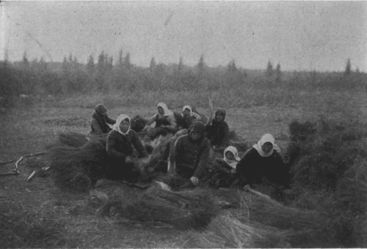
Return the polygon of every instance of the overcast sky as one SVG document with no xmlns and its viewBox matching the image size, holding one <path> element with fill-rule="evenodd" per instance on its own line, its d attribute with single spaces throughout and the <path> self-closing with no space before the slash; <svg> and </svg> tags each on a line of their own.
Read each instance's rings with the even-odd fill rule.
<svg viewBox="0 0 367 249">
<path fill-rule="evenodd" d="M 367 2 L 186 2 L 91 2 L 44 2 L 2 2 L 1 22 L 1 59 L 4 55 L 4 48 L 8 48 L 9 60 L 20 60 L 24 51 L 32 58 L 43 56 L 46 60 L 61 61 L 65 55 L 71 53 L 84 63 L 90 54 L 97 56 L 102 50 L 116 57 L 120 48 L 125 52 L 130 52 L 131 60 L 134 64 L 145 66 L 149 65 L 150 59 L 154 56 L 157 62 L 176 63 L 182 55 L 185 64 L 193 65 L 197 63 L 200 55 L 204 55 L 206 63 L 212 66 L 225 65 L 233 58 L 238 66 L 246 68 L 264 68 L 270 58 L 274 65 L 279 62 L 284 70 L 344 70 L 346 59 L 351 57 L 352 65 L 367 72 Z"/>
</svg>

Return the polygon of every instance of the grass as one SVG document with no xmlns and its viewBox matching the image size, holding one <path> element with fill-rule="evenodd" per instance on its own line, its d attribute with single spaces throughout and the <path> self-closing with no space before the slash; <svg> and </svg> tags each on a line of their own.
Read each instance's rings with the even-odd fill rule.
<svg viewBox="0 0 367 249">
<path fill-rule="evenodd" d="M 29 105 L 19 104 L 17 108 L 7 109 L 0 114 L 0 160 L 4 161 L 16 158 L 20 155 L 44 150 L 46 145 L 54 142 L 60 132 L 74 132 L 87 134 L 89 130 L 89 122 L 95 104 L 103 102 L 108 108 L 110 117 L 115 117 L 121 113 L 128 113 L 131 117 L 137 114 L 147 118 L 154 113 L 156 102 L 163 101 L 177 111 L 185 104 L 190 103 L 197 106 L 200 111 L 208 115 L 206 94 L 213 96 L 215 107 L 225 107 L 227 111 L 227 120 L 230 126 L 250 144 L 255 143 L 263 133 L 272 133 L 283 150 L 287 148 L 290 136 L 287 124 L 296 118 L 300 122 L 318 120 L 320 115 L 342 120 L 357 119 L 364 124 L 367 120 L 367 110 L 366 91 L 344 88 L 338 89 L 331 86 L 327 88 L 316 88 L 304 87 L 300 89 L 290 86 L 278 86 L 268 87 L 260 85 L 233 89 L 223 89 L 204 92 L 191 90 L 179 91 L 172 90 L 128 93 L 98 94 L 85 96 L 72 96 L 61 99 L 51 99 Z M 83 209 L 87 196 L 60 192 L 49 178 L 37 178 L 28 184 L 24 180 L 30 171 L 25 160 L 21 165 L 21 175 L 0 178 L 0 194 L 6 197 L 8 201 L 21 207 L 17 215 L 23 216 L 30 215 L 36 219 L 26 224 L 21 224 L 26 230 L 38 226 L 52 226 L 51 233 L 57 235 L 57 240 L 51 239 L 49 244 L 41 240 L 30 241 L 23 238 L 5 245 L 12 247 L 76 247 L 177 247 L 190 246 L 207 247 L 232 247 L 242 246 L 281 247 L 294 246 L 302 246 L 296 239 L 292 240 L 281 232 L 285 226 L 294 226 L 290 224 L 284 224 L 288 218 L 277 220 L 277 213 L 267 220 L 272 223 L 262 223 L 264 230 L 246 230 L 243 224 L 244 220 L 230 215 L 221 216 L 210 225 L 206 235 L 216 237 L 214 245 L 206 241 L 188 242 L 189 232 L 162 227 L 151 227 L 138 224 L 126 223 L 109 218 L 96 216 L 91 210 Z M 236 241 L 232 234 L 219 234 L 215 227 L 219 225 L 233 227 L 235 236 L 243 238 L 244 241 Z M 310 199 L 303 195 L 304 201 L 300 200 L 304 208 L 314 207 L 311 201 L 317 202 L 315 194 L 310 193 Z M 360 181 L 361 174 L 355 172 L 350 172 L 350 181 Z M 366 222 L 362 221 L 355 225 L 363 235 Z M 276 235 L 269 240 L 256 240 L 258 234 L 268 239 L 269 231 Z M 260 213 L 252 217 L 259 223 L 265 216 Z M 366 164 L 361 160 L 354 166 L 362 168 Z M 55 238 L 41 231 L 39 237 Z M 0 196 L 0 206 L 4 207 L 6 202 Z M 220 242 L 221 236 L 227 236 L 227 242 Z M 0 171 L 6 171 L 9 166 L 1 166 Z M 360 245 L 366 245 L 364 241 L 359 241 Z M 320 200 L 325 196 L 320 194 Z M 40 219 L 47 221 L 43 224 Z"/>
</svg>

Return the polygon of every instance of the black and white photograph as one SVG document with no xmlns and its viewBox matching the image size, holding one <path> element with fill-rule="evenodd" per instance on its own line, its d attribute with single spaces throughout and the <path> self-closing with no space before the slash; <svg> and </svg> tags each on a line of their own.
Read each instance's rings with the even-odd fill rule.
<svg viewBox="0 0 367 249">
<path fill-rule="evenodd" d="M 80 0 L 0 0 L 0 248 L 363 248 L 367 247 L 367 1 L 272 1 Z"/>
</svg>

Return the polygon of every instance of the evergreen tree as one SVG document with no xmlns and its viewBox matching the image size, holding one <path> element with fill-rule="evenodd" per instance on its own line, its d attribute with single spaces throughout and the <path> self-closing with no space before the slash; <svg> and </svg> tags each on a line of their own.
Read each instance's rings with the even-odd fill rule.
<svg viewBox="0 0 367 249">
<path fill-rule="evenodd" d="M 281 66 L 279 62 L 276 67 L 275 74 L 276 72 L 276 80 L 278 83 L 281 79 L 281 73 L 282 75 L 281 70 Z"/>
<path fill-rule="evenodd" d="M 70 52 L 68 59 L 69 62 L 72 62 L 73 61 L 73 57 L 71 53 Z"/>
<path fill-rule="evenodd" d="M 42 56 L 39 62 L 39 68 L 42 72 L 46 72 L 47 70 L 47 64 L 43 57 Z"/>
<path fill-rule="evenodd" d="M 231 60 L 227 66 L 227 71 L 231 73 L 236 72 L 237 70 L 237 68 L 234 60 Z"/>
<path fill-rule="evenodd" d="M 346 75 L 350 75 L 351 73 L 351 62 L 349 58 L 348 59 L 346 65 L 344 74 Z"/>
<path fill-rule="evenodd" d="M 123 50 L 121 49 L 119 50 L 118 61 L 118 66 L 121 67 L 122 67 L 123 63 Z"/>
<path fill-rule="evenodd" d="M 65 75 L 68 71 L 68 61 L 66 57 L 64 56 L 63 62 L 62 65 L 62 70 Z"/>
<path fill-rule="evenodd" d="M 130 53 L 127 53 L 124 60 L 124 64 L 127 69 L 130 69 L 131 65 L 130 60 Z"/>
<path fill-rule="evenodd" d="M 8 49 L 6 48 L 4 52 L 4 61 L 3 65 L 4 69 L 7 69 L 9 62 L 9 58 Z"/>
<path fill-rule="evenodd" d="M 27 57 L 27 53 L 25 51 L 23 54 L 22 65 L 22 66 L 24 69 L 28 69 L 29 67 L 29 61 Z"/>
<path fill-rule="evenodd" d="M 88 59 L 88 61 L 86 66 L 87 72 L 90 76 L 94 74 L 95 67 L 94 60 L 93 56 L 91 54 Z"/>
<path fill-rule="evenodd" d="M 77 57 L 75 55 L 73 58 L 73 65 L 77 65 L 78 63 Z"/>
<path fill-rule="evenodd" d="M 273 72 L 273 66 L 271 62 L 270 61 L 269 59 L 267 66 L 266 73 L 267 76 L 272 76 Z"/>
<path fill-rule="evenodd" d="M 184 70 L 183 69 L 183 58 L 180 56 L 179 60 L 178 69 L 180 71 Z"/>
<path fill-rule="evenodd" d="M 197 65 L 197 68 L 200 74 L 201 73 L 204 71 L 205 64 L 204 60 L 204 56 L 202 55 L 201 54 L 199 61 Z"/>
<path fill-rule="evenodd" d="M 107 55 L 106 62 L 106 68 L 109 72 L 110 71 L 113 69 L 113 56 L 108 57 Z"/>
<path fill-rule="evenodd" d="M 106 54 L 105 56 L 104 51 L 102 51 L 98 56 L 97 66 L 97 70 L 99 75 L 103 75 L 105 71 L 106 58 Z"/>
<path fill-rule="evenodd" d="M 155 69 L 156 67 L 156 62 L 154 57 L 151 58 L 153 59 L 151 59 L 149 68 L 152 73 Z"/>
</svg>

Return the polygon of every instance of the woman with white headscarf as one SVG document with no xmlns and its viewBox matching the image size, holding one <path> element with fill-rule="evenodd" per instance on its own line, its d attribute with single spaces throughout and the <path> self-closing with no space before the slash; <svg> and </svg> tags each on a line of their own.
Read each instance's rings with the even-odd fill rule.
<svg viewBox="0 0 367 249">
<path fill-rule="evenodd" d="M 161 102 L 157 104 L 157 113 L 152 116 L 148 121 L 146 125 L 149 126 L 155 122 L 155 127 L 153 128 L 148 131 L 148 135 L 153 139 L 159 136 L 160 135 L 165 135 L 168 133 L 175 133 L 177 130 L 177 126 L 174 114 L 174 112 L 168 108 L 166 104 L 162 102 Z"/>
<path fill-rule="evenodd" d="M 145 149 L 139 138 L 137 134 L 134 130 L 130 129 L 130 116 L 123 114 L 118 116 L 115 124 L 113 125 L 112 129 L 108 134 L 106 144 L 106 150 L 110 160 L 109 163 L 108 177 L 114 179 L 123 179 L 131 181 L 135 181 L 139 175 L 139 171 L 135 170 L 131 160 L 131 158 L 134 154 L 134 148 L 139 157 L 143 157 L 147 156 Z"/>
<path fill-rule="evenodd" d="M 224 149 L 223 158 L 216 159 L 210 173 L 209 184 L 214 187 L 231 187 L 234 183 L 236 179 L 236 171 L 237 165 L 240 160 L 237 148 L 233 146 L 229 146 Z"/>
<path fill-rule="evenodd" d="M 289 173 L 280 155 L 280 148 L 276 145 L 274 137 L 270 134 L 264 134 L 261 138 L 245 155 L 240 161 L 237 166 L 237 173 L 240 181 L 240 185 L 243 186 L 247 184 L 261 184 L 265 182 L 269 182 L 275 185 L 287 186 L 289 183 Z"/>
<path fill-rule="evenodd" d="M 189 128 L 194 121 L 202 121 L 203 123 L 202 117 L 196 112 L 193 109 L 190 105 L 186 105 L 184 106 L 183 106 L 181 114 L 177 115 L 176 120 L 177 118 L 177 124 L 179 129 L 189 129 Z"/>
</svg>

